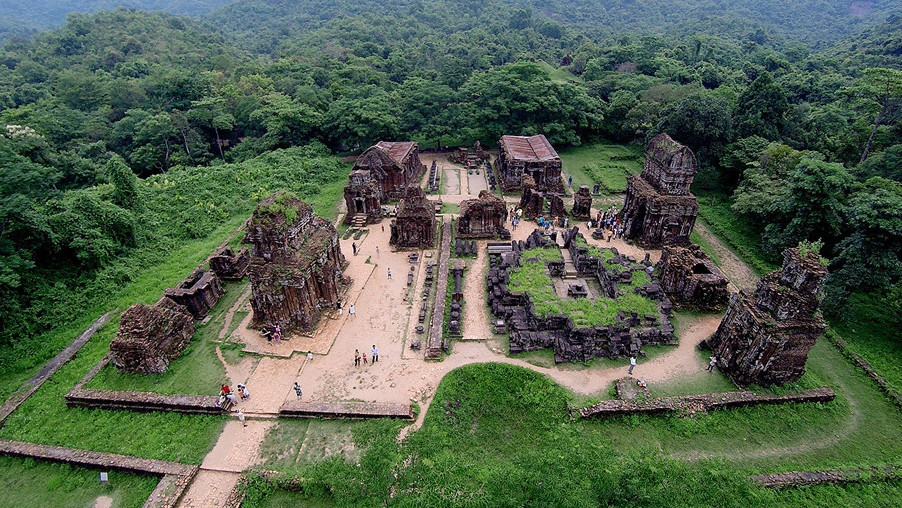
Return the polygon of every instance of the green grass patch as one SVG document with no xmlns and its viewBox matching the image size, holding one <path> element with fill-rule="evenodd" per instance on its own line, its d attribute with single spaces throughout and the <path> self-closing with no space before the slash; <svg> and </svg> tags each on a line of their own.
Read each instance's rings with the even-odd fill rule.
<svg viewBox="0 0 902 508">
<path fill-rule="evenodd" d="M 572 73 L 568 69 L 561 67 L 556 67 L 544 61 L 539 61 L 538 64 L 548 75 L 552 81 L 559 83 L 570 83 L 583 84 L 585 79 Z"/>
<path fill-rule="evenodd" d="M 441 214 L 460 214 L 460 203 L 447 203 L 443 202 L 441 208 Z"/>
<path fill-rule="evenodd" d="M 0 507 L 18 508 L 24 507 L 71 506 L 93 507 L 97 497 L 104 496 L 112 498 L 112 507 L 141 507 L 159 481 L 159 477 L 124 473 L 116 471 L 109 471 L 109 485 L 100 484 L 98 471 L 50 462 L 39 461 L 29 458 L 20 458 L 0 456 Z"/>
<path fill-rule="evenodd" d="M 226 421 L 223 416 L 193 415 L 165 412 L 139 413 L 135 412 L 98 410 L 66 407 L 64 396 L 109 350 L 109 342 L 113 334 L 106 332 L 118 326 L 115 321 L 108 324 L 103 333 L 91 339 L 72 360 L 46 381 L 38 391 L 9 416 L 0 432 L 0 438 L 137 456 L 149 458 L 199 464 L 216 441 Z"/>
<path fill-rule="evenodd" d="M 562 259 L 560 252 L 557 248 L 527 250 L 521 256 L 522 265 L 511 273 L 509 287 L 511 291 L 528 293 L 534 305 L 534 311 L 538 316 L 557 315 L 569 315 L 577 327 L 602 326 L 613 324 L 618 312 L 636 312 L 641 316 L 647 314 L 657 314 L 657 303 L 634 292 L 632 288 L 648 283 L 648 276 L 642 271 L 633 272 L 632 284 L 620 285 L 623 294 L 616 299 L 602 298 L 593 299 L 585 298 L 578 299 L 562 298 L 555 293 L 545 263 Z"/>
<path fill-rule="evenodd" d="M 902 392 L 902 343 L 899 332 L 902 327 L 902 316 L 896 313 L 897 305 L 893 305 L 890 299 L 898 297 L 898 292 L 894 294 L 852 294 L 841 316 L 830 319 L 830 325 L 847 343 L 850 350 L 856 352 L 887 380 L 895 390 Z"/>
<path fill-rule="evenodd" d="M 573 188 L 577 189 L 581 185 L 587 185 L 591 190 L 595 183 L 601 183 L 607 192 L 618 193 L 625 191 L 627 175 L 640 173 L 642 169 L 642 148 L 637 146 L 599 142 L 576 147 L 569 147 L 559 151 L 563 166 L 563 171 L 573 177 Z"/>
<path fill-rule="evenodd" d="M 219 336 L 223 329 L 226 315 L 244 293 L 249 283 L 243 282 L 226 282 L 222 285 L 227 292 L 210 313 L 210 320 L 204 325 L 198 325 L 190 345 L 179 358 L 172 361 L 167 372 L 160 374 L 140 375 L 121 372 L 110 363 L 103 369 L 85 386 L 91 388 L 127 391 L 154 392 L 168 394 L 180 393 L 206 395 L 217 395 L 222 383 L 226 381 L 226 373 L 225 368 L 217 356 L 216 349 L 220 342 Z M 223 355 L 228 350 L 233 361 L 240 352 L 240 345 L 233 343 L 223 343 Z M 102 333 L 112 335 L 104 340 L 112 340 L 116 330 L 108 326 Z M 233 320 L 230 327 L 232 330 L 239 325 Z M 236 314 L 234 318 L 243 317 Z"/>
<path fill-rule="evenodd" d="M 266 469 L 279 470 L 294 468 L 298 461 L 299 453 L 307 435 L 307 431 L 311 421 L 304 419 L 279 419 L 267 432 L 260 446 L 259 455 L 263 460 L 261 465 Z"/>
</svg>

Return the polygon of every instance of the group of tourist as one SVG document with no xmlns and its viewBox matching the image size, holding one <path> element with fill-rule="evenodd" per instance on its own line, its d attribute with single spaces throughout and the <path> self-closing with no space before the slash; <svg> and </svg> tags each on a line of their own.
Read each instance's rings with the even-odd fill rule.
<svg viewBox="0 0 902 508">
<path fill-rule="evenodd" d="M 249 392 L 244 384 L 238 384 L 236 390 L 238 394 L 237 397 L 228 384 L 222 384 L 219 394 L 218 407 L 227 410 L 238 402 L 238 398 L 240 395 L 241 400 L 245 400 L 249 398 Z"/>
<path fill-rule="evenodd" d="M 371 356 L 369 361 L 366 352 L 360 354 L 359 349 L 355 349 L 354 356 L 354 363 L 355 367 L 359 367 L 361 363 L 361 359 L 363 364 L 370 364 L 370 360 L 373 365 L 378 362 L 379 356 L 379 351 L 376 345 L 373 344 L 370 352 Z"/>
<path fill-rule="evenodd" d="M 596 214 L 595 221 L 590 221 L 589 228 L 596 227 L 603 230 L 605 239 L 609 242 L 613 239 L 618 239 L 622 237 L 624 232 L 624 227 L 617 215 L 617 210 L 616 206 L 612 205 L 603 213 L 600 209 Z"/>
</svg>

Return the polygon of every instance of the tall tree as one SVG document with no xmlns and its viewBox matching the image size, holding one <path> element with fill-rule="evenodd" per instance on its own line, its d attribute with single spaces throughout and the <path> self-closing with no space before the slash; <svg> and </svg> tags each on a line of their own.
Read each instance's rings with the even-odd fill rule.
<svg viewBox="0 0 902 508">
<path fill-rule="evenodd" d="M 739 97 L 734 115 L 734 125 L 738 138 L 747 137 L 756 135 L 769 140 L 778 140 L 784 128 L 785 117 L 790 108 L 785 92 L 774 80 L 773 76 L 768 72 L 762 72 Z"/>
<path fill-rule="evenodd" d="M 861 156 L 860 163 L 865 161 L 872 146 L 874 138 L 880 126 L 887 123 L 896 116 L 902 103 L 902 71 L 888 68 L 869 68 L 864 71 L 862 76 L 850 92 L 856 96 L 861 98 L 876 111 L 873 128 Z"/>
</svg>

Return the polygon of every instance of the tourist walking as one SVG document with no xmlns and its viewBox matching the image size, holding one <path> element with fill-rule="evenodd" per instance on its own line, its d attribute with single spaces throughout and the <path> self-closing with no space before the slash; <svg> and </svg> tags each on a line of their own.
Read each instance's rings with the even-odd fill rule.
<svg viewBox="0 0 902 508">
<path fill-rule="evenodd" d="M 372 347 L 371 352 L 372 358 L 372 362 L 375 363 L 378 361 L 379 355 L 379 351 L 375 343 Z"/>
<path fill-rule="evenodd" d="M 301 388 L 298 383 L 299 382 L 295 382 L 293 386 L 293 388 L 296 394 L 297 398 L 301 398 L 302 394 L 302 392 Z"/>
<path fill-rule="evenodd" d="M 352 242 L 352 245 L 353 255 L 357 255 L 357 249 L 356 242 Z"/>
<path fill-rule="evenodd" d="M 360 354 L 358 349 L 355 349 L 354 358 L 354 363 L 355 367 L 359 367 L 360 363 Z"/>
<path fill-rule="evenodd" d="M 390 281 L 392 278 L 391 270 L 389 267 L 387 270 L 387 277 Z"/>
<path fill-rule="evenodd" d="M 706 370 L 710 373 L 712 372 L 715 367 L 717 363 L 717 359 L 715 356 L 711 356 L 709 364 Z"/>
<path fill-rule="evenodd" d="M 239 421 L 242 423 L 243 427 L 247 427 L 247 424 L 245 420 L 245 416 L 242 411 L 239 408 L 236 415 Z"/>
<path fill-rule="evenodd" d="M 636 357 L 632 356 L 630 358 L 630 365 L 628 370 L 628 374 L 632 375 L 633 370 L 636 365 Z"/>
<path fill-rule="evenodd" d="M 313 359 L 313 352 L 308 350 L 307 355 L 307 361 L 312 361 Z"/>
<path fill-rule="evenodd" d="M 364 365 L 368 364 L 367 359 L 366 353 L 363 353 L 362 356 L 362 360 Z"/>
<path fill-rule="evenodd" d="M 376 246 L 376 251 L 377 257 L 378 257 L 380 253 L 380 249 L 379 246 Z"/>
<path fill-rule="evenodd" d="M 355 307 L 352 303 L 349 307 L 349 314 L 350 316 L 354 316 L 355 314 Z"/>
<path fill-rule="evenodd" d="M 238 384 L 237 387 L 239 393 L 240 399 L 245 400 L 249 398 L 249 393 L 245 385 L 241 384 Z"/>
</svg>

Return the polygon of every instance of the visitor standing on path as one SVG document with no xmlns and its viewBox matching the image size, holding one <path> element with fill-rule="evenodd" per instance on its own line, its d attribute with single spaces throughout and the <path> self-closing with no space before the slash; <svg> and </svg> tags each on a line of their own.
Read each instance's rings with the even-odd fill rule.
<svg viewBox="0 0 902 508">
<path fill-rule="evenodd" d="M 302 394 L 302 392 L 301 388 L 298 383 L 299 382 L 295 382 L 293 388 L 296 394 L 297 398 L 301 398 Z"/>
<path fill-rule="evenodd" d="M 709 364 L 706 370 L 710 373 L 712 372 L 715 367 L 717 363 L 717 359 L 715 356 L 711 356 Z"/>
<path fill-rule="evenodd" d="M 362 357 L 363 364 L 367 365 L 368 364 L 367 359 L 366 353 L 364 353 L 363 352 Z"/>
<path fill-rule="evenodd" d="M 241 384 L 237 384 L 237 388 L 240 396 L 242 400 L 245 400 L 249 398 L 249 393 L 245 385 Z"/>
<path fill-rule="evenodd" d="M 313 352 L 308 350 L 307 355 L 307 360 L 308 362 L 313 360 Z"/>
<path fill-rule="evenodd" d="M 247 424 L 245 420 L 245 416 L 242 411 L 239 408 L 236 415 L 239 421 L 242 423 L 243 427 L 247 427 Z"/>
<path fill-rule="evenodd" d="M 384 226 L 384 224 L 382 224 L 381 227 L 382 232 L 383 232 L 385 231 Z"/>
<path fill-rule="evenodd" d="M 636 365 L 636 357 L 632 356 L 630 358 L 630 365 L 628 370 L 628 374 L 632 375 L 633 370 Z"/>
<path fill-rule="evenodd" d="M 357 249 L 356 242 L 352 242 L 352 245 L 353 255 L 357 255 Z"/>
<path fill-rule="evenodd" d="M 376 363 L 378 360 L 379 356 L 379 352 L 377 347 L 374 343 L 371 350 L 372 359 L 372 363 Z"/>
<path fill-rule="evenodd" d="M 355 349 L 354 358 L 354 363 L 355 367 L 359 367 L 360 363 L 360 354 L 358 349 Z"/>
<path fill-rule="evenodd" d="M 355 307 L 352 303 L 349 307 L 349 314 L 350 316 L 354 316 L 355 314 Z"/>
<path fill-rule="evenodd" d="M 387 277 L 390 281 L 392 279 L 391 270 L 389 267 L 387 270 Z"/>
<path fill-rule="evenodd" d="M 376 251 L 377 257 L 379 256 L 380 252 L 379 246 L 376 246 Z"/>
</svg>

